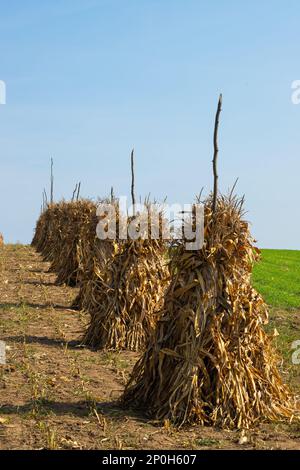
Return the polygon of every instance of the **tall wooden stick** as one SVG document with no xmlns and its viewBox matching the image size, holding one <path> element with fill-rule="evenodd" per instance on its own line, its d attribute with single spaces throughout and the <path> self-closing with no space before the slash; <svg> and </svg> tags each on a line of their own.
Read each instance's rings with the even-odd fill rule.
<svg viewBox="0 0 300 470">
<path fill-rule="evenodd" d="M 48 203 L 46 190 L 44 187 L 44 197 L 45 207 L 47 207 Z"/>
<path fill-rule="evenodd" d="M 131 183 L 131 193 L 133 208 L 133 214 L 135 217 L 135 196 L 134 187 L 135 183 L 134 170 L 134 148 L 131 153 L 131 174 L 132 178 Z"/>
<path fill-rule="evenodd" d="M 51 156 L 51 181 L 50 198 L 50 202 L 52 205 L 54 196 L 53 194 L 54 190 L 54 185 L 53 168 L 53 159 Z"/>
<path fill-rule="evenodd" d="M 212 208 L 214 213 L 216 209 L 218 192 L 218 176 L 217 165 L 219 148 L 218 145 L 218 136 L 219 122 L 220 114 L 222 110 L 222 94 L 220 94 L 215 120 L 214 135 L 214 147 L 213 168 L 214 181 L 213 198 L 213 204 Z"/>
<path fill-rule="evenodd" d="M 44 212 L 46 207 L 45 194 L 45 190 L 43 190 L 42 197 L 42 212 Z"/>
<path fill-rule="evenodd" d="M 75 188 L 76 189 L 74 189 L 72 197 L 71 202 L 73 202 L 77 191 L 78 186 L 77 182 Z"/>
<path fill-rule="evenodd" d="M 78 202 L 79 199 L 81 186 L 81 182 L 79 182 L 77 193 L 76 201 L 77 200 Z"/>
</svg>

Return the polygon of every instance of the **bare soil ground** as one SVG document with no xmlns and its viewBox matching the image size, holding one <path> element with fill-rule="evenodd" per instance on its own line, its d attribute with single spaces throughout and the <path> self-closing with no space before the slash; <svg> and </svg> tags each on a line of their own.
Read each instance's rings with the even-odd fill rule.
<svg viewBox="0 0 300 470">
<path fill-rule="evenodd" d="M 206 427 L 192 427 L 177 431 L 169 426 L 162 426 L 131 410 L 121 409 L 117 403 L 128 375 L 138 355 L 127 352 L 94 351 L 80 347 L 79 341 L 87 320 L 86 316 L 69 308 L 76 293 L 76 289 L 54 286 L 55 275 L 47 272 L 49 267 L 32 248 L 18 245 L 11 245 L 0 249 L 0 339 L 7 343 L 7 364 L 0 367 L 0 449 L 242 449 L 300 449 L 300 424 L 263 424 L 247 433 L 242 445 L 241 433 Z M 293 328 L 294 336 L 300 338 L 300 312 L 275 311 L 271 326 L 278 328 Z M 299 391 L 300 383 L 300 366 L 288 367 L 285 361 L 284 375 Z"/>
</svg>

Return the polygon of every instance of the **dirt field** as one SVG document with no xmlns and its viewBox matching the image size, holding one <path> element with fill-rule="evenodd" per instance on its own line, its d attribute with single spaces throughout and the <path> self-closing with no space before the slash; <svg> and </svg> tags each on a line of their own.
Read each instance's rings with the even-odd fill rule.
<svg viewBox="0 0 300 470">
<path fill-rule="evenodd" d="M 21 246 L 6 246 L 0 250 L 0 339 L 7 344 L 7 365 L 0 367 L 0 449 L 243 449 L 300 449 L 300 424 L 264 424 L 250 432 L 242 440 L 240 432 L 219 430 L 214 428 L 193 427 L 178 431 L 168 426 L 163 427 L 129 410 L 123 410 L 118 407 L 117 402 L 137 355 L 126 351 L 119 353 L 106 351 L 100 352 L 80 347 L 79 340 L 87 319 L 84 315 L 69 308 L 77 289 L 54 286 L 55 275 L 47 272 L 49 265 L 43 262 L 32 248 Z M 300 385 L 300 365 L 297 369 L 285 370 L 285 376 L 297 389 Z M 286 319 L 290 312 L 281 311 L 274 314 L 273 325 L 280 331 L 281 324 L 286 326 Z M 300 311 L 293 311 L 293 327 L 295 335 L 300 339 Z"/>
</svg>

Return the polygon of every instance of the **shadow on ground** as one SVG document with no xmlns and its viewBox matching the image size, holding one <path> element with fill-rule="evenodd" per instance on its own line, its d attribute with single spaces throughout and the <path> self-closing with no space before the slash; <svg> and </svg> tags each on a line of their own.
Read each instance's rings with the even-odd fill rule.
<svg viewBox="0 0 300 470">
<path fill-rule="evenodd" d="M 20 336 L 10 336 L 2 338 L 3 341 L 7 342 L 24 343 L 24 340 L 28 344 L 37 344 L 55 347 L 61 348 L 62 346 L 70 349 L 74 349 L 83 348 L 81 341 L 77 340 L 66 341 L 62 339 L 57 339 L 40 336 L 36 336 L 28 335 L 23 336 L 19 335 Z"/>
<path fill-rule="evenodd" d="M 68 415 L 79 417 L 86 417 L 90 415 L 92 411 L 88 402 L 84 401 L 73 402 L 62 402 L 47 400 L 38 401 L 32 400 L 22 405 L 18 405 L 6 404 L 0 405 L 0 411 L 2 415 L 8 415 L 13 414 L 24 415 L 33 411 L 38 406 L 42 406 L 45 412 L 52 413 L 59 416 Z M 150 424 L 150 422 L 142 412 L 139 412 L 130 408 L 125 408 L 117 401 L 112 401 L 108 402 L 99 402 L 95 403 L 96 410 L 104 416 L 112 419 L 118 420 L 121 418 L 131 417 L 137 422 Z"/>
</svg>

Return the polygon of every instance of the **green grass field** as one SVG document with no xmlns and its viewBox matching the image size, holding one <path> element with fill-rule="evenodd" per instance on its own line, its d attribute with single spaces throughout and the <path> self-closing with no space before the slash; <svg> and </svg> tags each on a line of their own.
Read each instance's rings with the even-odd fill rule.
<svg viewBox="0 0 300 470">
<path fill-rule="evenodd" d="M 300 251 L 263 249 L 262 252 L 262 260 L 254 267 L 253 280 L 254 286 L 261 294 L 270 307 L 269 312 L 269 323 L 266 327 L 266 331 L 272 335 L 275 329 L 280 334 L 274 340 L 274 345 L 283 359 L 283 368 L 286 372 L 285 379 L 292 387 L 295 392 L 299 392 L 300 388 L 300 366 L 292 363 L 292 355 L 294 351 L 292 347 L 293 343 L 300 339 Z"/>
<path fill-rule="evenodd" d="M 262 260 L 255 266 L 253 276 L 254 287 L 262 294 L 266 302 L 273 307 L 290 308 L 300 308 L 300 251 L 282 250 L 276 250 L 264 249 L 262 252 Z"/>
</svg>

